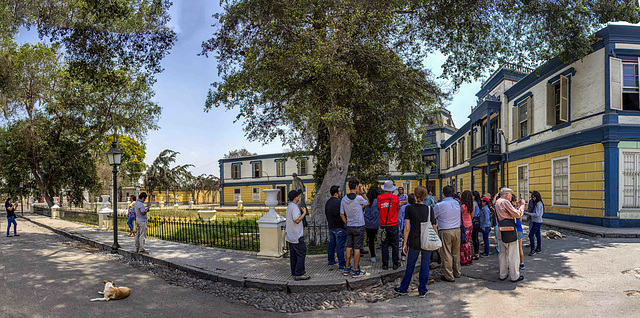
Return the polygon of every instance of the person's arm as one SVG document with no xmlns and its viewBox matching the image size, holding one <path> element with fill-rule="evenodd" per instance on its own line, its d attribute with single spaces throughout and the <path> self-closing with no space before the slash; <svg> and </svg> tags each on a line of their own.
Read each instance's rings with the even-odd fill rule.
<svg viewBox="0 0 640 318">
<path fill-rule="evenodd" d="M 405 219 L 405 224 L 403 238 L 403 251 L 405 255 L 408 254 L 408 245 L 407 245 L 410 229 L 410 222 L 406 222 L 406 220 Z"/>
<path fill-rule="evenodd" d="M 341 201 L 340 208 L 340 216 L 346 226 L 347 223 L 346 217 L 345 215 L 344 206 Z"/>
<path fill-rule="evenodd" d="M 504 202 L 499 202 L 497 203 L 502 203 L 501 206 L 508 214 L 514 218 L 521 218 L 524 208 L 524 204 L 520 205 L 520 206 L 517 210 L 509 201 L 505 200 Z"/>
<path fill-rule="evenodd" d="M 531 209 L 532 211 L 533 212 L 529 212 L 528 215 L 534 217 L 542 216 L 541 215 L 541 208 L 538 207 L 538 204 L 537 204 Z"/>
<path fill-rule="evenodd" d="M 303 220 L 306 214 L 306 208 L 305 211 L 301 213 L 299 217 L 295 219 L 294 220 L 295 223 L 298 224 Z"/>
</svg>

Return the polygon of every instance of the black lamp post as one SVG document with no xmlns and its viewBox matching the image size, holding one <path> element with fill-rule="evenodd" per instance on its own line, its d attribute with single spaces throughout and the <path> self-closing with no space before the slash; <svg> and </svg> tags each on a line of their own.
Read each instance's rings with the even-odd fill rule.
<svg viewBox="0 0 640 318">
<path fill-rule="evenodd" d="M 22 180 L 20 183 L 20 195 L 21 211 L 21 215 L 24 215 L 23 204 L 23 192 L 24 184 Z"/>
<path fill-rule="evenodd" d="M 431 173 L 432 168 L 431 163 L 432 162 L 427 161 L 427 163 L 424 168 L 424 173 L 426 181 L 425 188 L 429 189 L 429 176 Z"/>
<path fill-rule="evenodd" d="M 117 251 L 120 247 L 118 243 L 117 213 L 117 180 L 118 166 L 121 164 L 122 152 L 117 146 L 117 141 L 113 140 L 111 149 L 106 153 L 108 158 L 109 163 L 113 168 L 113 191 L 112 195 L 113 213 L 114 242 L 112 246 L 112 250 L 113 252 Z"/>
</svg>

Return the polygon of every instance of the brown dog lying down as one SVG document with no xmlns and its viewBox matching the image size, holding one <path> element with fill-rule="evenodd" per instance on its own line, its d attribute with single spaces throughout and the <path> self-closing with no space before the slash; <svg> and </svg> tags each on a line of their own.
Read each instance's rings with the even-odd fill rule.
<svg viewBox="0 0 640 318">
<path fill-rule="evenodd" d="M 123 299 L 130 295 L 130 289 L 126 287 L 115 287 L 115 283 L 112 281 L 106 281 L 106 280 L 102 282 L 105 284 L 104 291 L 99 293 L 105 296 L 102 298 L 95 298 L 89 301 L 105 301 Z"/>
</svg>

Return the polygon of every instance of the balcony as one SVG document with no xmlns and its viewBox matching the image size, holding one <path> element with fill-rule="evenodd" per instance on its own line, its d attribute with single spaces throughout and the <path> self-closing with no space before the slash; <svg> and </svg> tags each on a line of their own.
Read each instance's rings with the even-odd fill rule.
<svg viewBox="0 0 640 318">
<path fill-rule="evenodd" d="M 487 153 L 487 149 L 486 145 L 484 145 L 477 148 L 472 151 L 472 157 L 474 157 L 485 154 Z M 501 147 L 499 143 L 494 143 L 490 145 L 489 150 L 489 154 L 501 154 Z"/>
</svg>

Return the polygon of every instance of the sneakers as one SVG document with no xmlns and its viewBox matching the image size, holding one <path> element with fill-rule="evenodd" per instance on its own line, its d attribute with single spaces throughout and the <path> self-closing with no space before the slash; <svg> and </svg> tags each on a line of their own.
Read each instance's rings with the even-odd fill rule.
<svg viewBox="0 0 640 318">
<path fill-rule="evenodd" d="M 511 282 L 515 282 L 513 283 L 521 281 L 525 278 L 524 277 L 523 275 L 520 275 L 518 279 L 514 280 L 511 280 Z"/>
<path fill-rule="evenodd" d="M 310 278 L 311 277 L 307 275 L 303 275 L 301 276 L 295 276 L 294 279 L 296 281 L 305 280 L 309 280 Z"/>
<path fill-rule="evenodd" d="M 404 255 L 402 255 L 401 258 L 402 261 L 406 261 L 406 256 Z"/>
<path fill-rule="evenodd" d="M 348 276 L 351 273 L 352 267 L 347 267 L 349 268 L 345 268 L 343 274 L 344 276 Z"/>
<path fill-rule="evenodd" d="M 425 298 L 427 293 L 426 291 L 424 292 L 419 292 L 419 297 L 421 298 Z"/>
<path fill-rule="evenodd" d="M 405 292 L 401 291 L 402 290 L 398 287 L 396 287 L 395 289 L 394 287 L 394 292 L 399 295 L 403 296 L 407 295 L 407 294 L 406 290 Z"/>
<path fill-rule="evenodd" d="M 345 268 L 345 266 L 340 265 L 338 269 L 340 270 L 344 270 Z"/>
<path fill-rule="evenodd" d="M 394 264 L 392 268 L 394 269 L 392 270 L 397 270 L 400 266 L 400 264 Z"/>
<path fill-rule="evenodd" d="M 536 255 L 536 252 L 534 251 L 532 251 L 527 255 L 532 256 Z"/>
<path fill-rule="evenodd" d="M 362 270 L 359 267 L 358 269 L 353 271 L 352 276 L 352 277 L 356 277 L 366 274 L 366 272 Z"/>
<path fill-rule="evenodd" d="M 388 265 L 383 265 L 382 268 L 384 270 L 388 270 Z"/>
<path fill-rule="evenodd" d="M 538 249 L 536 250 L 534 251 L 539 254 L 542 253 L 540 249 Z"/>
<path fill-rule="evenodd" d="M 371 262 L 374 263 L 375 263 L 377 259 L 375 258 L 377 257 L 371 257 Z"/>
<path fill-rule="evenodd" d="M 525 267 L 524 263 L 520 263 L 520 270 L 524 270 L 525 268 Z"/>
</svg>

